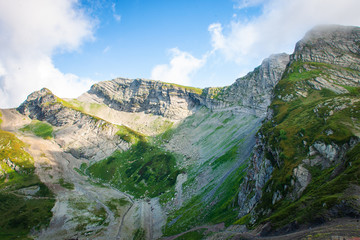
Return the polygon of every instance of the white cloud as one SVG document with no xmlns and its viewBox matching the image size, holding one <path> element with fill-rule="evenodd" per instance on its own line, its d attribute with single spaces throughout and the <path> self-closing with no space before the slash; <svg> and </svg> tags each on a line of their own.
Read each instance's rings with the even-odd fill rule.
<svg viewBox="0 0 360 240">
<path fill-rule="evenodd" d="M 110 46 L 106 46 L 103 50 L 103 52 L 104 54 L 108 52 L 111 48 Z"/>
<path fill-rule="evenodd" d="M 114 19 L 118 22 L 122 21 L 121 20 L 121 15 L 118 15 L 116 12 L 116 5 L 114 2 L 111 7 L 112 9 Z"/>
<path fill-rule="evenodd" d="M 114 19 L 118 22 L 122 21 L 121 20 L 121 15 L 115 14 L 113 14 Z"/>
<path fill-rule="evenodd" d="M 245 8 L 257 6 L 261 4 L 267 0 L 238 0 L 234 6 L 234 8 L 240 9 L 244 9 Z"/>
<path fill-rule="evenodd" d="M 190 85 L 191 81 L 191 77 L 197 70 L 203 66 L 206 60 L 206 55 L 201 59 L 196 58 L 189 53 L 181 51 L 176 48 L 172 48 L 170 52 L 172 56 L 169 64 L 163 64 L 155 66 L 152 71 L 151 76 L 152 79 L 161 80 L 166 82 L 170 82 L 179 84 L 184 85 Z"/>
<path fill-rule="evenodd" d="M 48 87 L 56 94 L 62 97 L 74 97 L 88 89 L 92 81 L 88 79 L 81 79 L 74 75 L 61 73 L 54 65 L 51 58 L 54 53 L 60 51 L 72 51 L 77 49 L 85 39 L 92 39 L 93 24 L 83 13 L 79 8 L 76 0 L 28 0 L 24 1 L 20 0 L 12 0 L 10 1 L 0 1 L 0 96 L 0 107 L 17 107 L 33 90 L 38 90 L 43 87 Z"/>
<path fill-rule="evenodd" d="M 302 38 L 306 31 L 319 24 L 329 24 L 360 25 L 360 15 L 358 11 L 360 8 L 360 0 L 354 0 L 270 0 L 266 1 L 260 0 L 240 0 L 236 6 L 237 8 L 242 9 L 255 6 L 262 4 L 262 13 L 258 16 L 246 18 L 239 13 L 239 20 L 233 20 L 227 25 L 222 25 L 218 23 L 211 24 L 208 29 L 211 35 L 212 48 L 223 56 L 229 61 L 234 61 L 242 67 L 250 70 L 261 62 L 263 59 L 271 54 L 281 52 L 292 52 L 296 42 Z"/>
</svg>

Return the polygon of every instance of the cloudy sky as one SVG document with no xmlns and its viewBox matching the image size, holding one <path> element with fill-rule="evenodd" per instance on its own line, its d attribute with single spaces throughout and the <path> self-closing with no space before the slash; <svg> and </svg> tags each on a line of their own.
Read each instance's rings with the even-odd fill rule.
<svg viewBox="0 0 360 240">
<path fill-rule="evenodd" d="M 25 100 L 28 94 L 43 87 L 47 87 L 60 97 L 76 97 L 87 90 L 95 82 L 119 77 L 152 79 L 199 87 L 228 85 L 260 64 L 263 59 L 274 53 L 292 52 L 296 42 L 302 38 L 306 31 L 319 24 L 336 24 L 360 26 L 360 0 L 191 0 L 117 0 L 0 0 L 0 108 L 15 107 Z"/>
</svg>

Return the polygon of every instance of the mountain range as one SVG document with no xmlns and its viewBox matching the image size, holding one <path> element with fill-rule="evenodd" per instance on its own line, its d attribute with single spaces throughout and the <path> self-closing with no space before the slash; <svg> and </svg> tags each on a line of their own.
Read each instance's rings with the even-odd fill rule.
<svg viewBox="0 0 360 240">
<path fill-rule="evenodd" d="M 290 55 L 284 53 L 271 55 L 252 71 L 229 86 L 200 89 L 151 80 L 119 78 L 94 84 L 89 91 L 74 99 L 61 99 L 45 88 L 32 93 L 17 109 L 0 109 L 0 210 L 3 216 L 0 220 L 0 239 L 262 239 L 330 239 L 334 237 L 350 239 L 360 236 L 360 90 L 360 27 L 331 25 L 314 27 L 296 44 L 294 52 Z"/>
</svg>

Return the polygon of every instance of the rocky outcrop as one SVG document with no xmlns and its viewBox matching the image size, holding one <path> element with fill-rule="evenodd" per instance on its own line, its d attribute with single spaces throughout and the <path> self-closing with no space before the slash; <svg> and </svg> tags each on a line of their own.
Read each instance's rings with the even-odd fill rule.
<svg viewBox="0 0 360 240">
<path fill-rule="evenodd" d="M 183 119 L 192 114 L 201 106 L 205 106 L 211 109 L 223 109 L 231 107 L 232 109 L 241 112 L 263 116 L 271 100 L 271 95 L 274 87 L 280 79 L 289 60 L 289 56 L 284 53 L 271 56 L 263 61 L 261 65 L 244 77 L 237 79 L 235 83 L 227 87 L 199 89 L 151 80 L 118 78 L 110 81 L 106 81 L 94 84 L 88 92 L 84 96 L 80 96 L 79 101 L 83 98 L 91 98 L 116 110 L 128 112 L 141 112 L 164 116 L 171 119 L 178 120 Z"/>
<path fill-rule="evenodd" d="M 101 82 L 93 85 L 87 94 L 95 96 L 98 100 L 112 108 L 119 111 L 132 112 L 142 112 L 150 114 L 160 115 L 168 118 L 177 120 L 182 119 L 192 114 L 201 104 L 201 97 L 202 90 L 194 88 L 180 86 L 178 85 L 151 80 L 118 78 L 113 80 Z"/>
<path fill-rule="evenodd" d="M 293 192 L 295 196 L 293 197 L 296 199 L 300 197 L 302 193 L 311 181 L 311 175 L 308 169 L 307 169 L 302 165 L 304 164 L 300 164 L 300 165 L 295 168 L 294 167 L 293 173 L 294 179 L 291 183 L 292 186 L 294 186 L 294 190 Z"/>
<path fill-rule="evenodd" d="M 239 194 L 238 195 L 238 202 L 240 211 L 239 214 L 239 218 L 251 212 L 262 197 L 263 188 L 268 180 L 269 180 L 273 171 L 273 167 L 270 160 L 266 159 L 265 154 L 266 148 L 262 134 L 257 134 L 256 144 L 253 150 L 253 154 L 251 158 L 247 175 L 243 184 L 241 185 Z"/>
<path fill-rule="evenodd" d="M 296 44 L 295 51 L 290 57 L 290 63 L 299 62 L 320 63 L 320 65 L 310 65 L 304 64 L 305 71 L 317 70 L 323 72 L 316 77 L 307 81 L 310 87 L 316 90 L 328 89 L 338 94 L 343 94 L 348 92 L 344 85 L 355 87 L 360 86 L 360 76 L 359 72 L 360 68 L 360 27 L 347 27 L 335 25 L 330 26 L 320 26 L 315 28 L 308 32 L 304 38 Z"/>
<path fill-rule="evenodd" d="M 120 139 L 116 134 L 118 130 L 116 126 L 98 118 L 91 116 L 73 108 L 64 101 L 55 96 L 50 90 L 45 88 L 29 95 L 26 101 L 19 106 L 18 111 L 23 114 L 29 116 L 30 118 L 42 121 L 46 121 L 52 125 L 58 127 L 55 133 L 55 141 L 62 147 L 73 154 L 77 158 L 83 157 L 95 160 L 99 160 L 108 156 L 117 149 L 126 149 L 129 147 L 127 143 Z"/>
<path fill-rule="evenodd" d="M 237 106 L 240 108 L 247 109 L 251 113 L 264 117 L 267 109 L 271 102 L 272 94 L 274 87 L 279 81 L 289 61 L 289 55 L 284 53 L 273 55 L 263 61 L 261 65 L 245 76 L 236 80 L 234 84 L 216 91 L 215 90 L 211 88 L 207 90 L 210 94 L 212 89 L 213 90 L 212 101 L 207 101 L 208 106 L 222 107 Z"/>
<path fill-rule="evenodd" d="M 291 62 L 295 61 L 312 62 L 327 63 L 349 68 L 360 71 L 360 27 L 347 27 L 335 25 L 327 25 L 325 26 L 319 26 L 309 31 L 303 39 L 296 44 L 294 54 L 290 55 Z"/>
</svg>

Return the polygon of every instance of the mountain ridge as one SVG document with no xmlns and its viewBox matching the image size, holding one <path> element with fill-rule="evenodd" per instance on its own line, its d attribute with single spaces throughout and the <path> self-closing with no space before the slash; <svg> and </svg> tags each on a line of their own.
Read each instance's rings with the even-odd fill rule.
<svg viewBox="0 0 360 240">
<path fill-rule="evenodd" d="M 120 78 L 95 84 L 89 91 L 76 99 L 62 100 L 45 89 L 30 94 L 27 100 L 14 111 L 3 110 L 3 121 L 9 130 L 25 141 L 29 139 L 44 146 L 41 154 L 30 141 L 31 152 L 36 153 L 35 162 L 42 162 L 44 167 L 36 165 L 42 180 L 57 197 L 50 227 L 36 234 L 39 239 L 57 236 L 61 232 L 66 232 L 66 237 L 85 239 L 89 236 L 98 239 L 116 238 L 121 239 L 152 239 L 180 234 L 184 238 L 193 235 L 200 239 L 252 238 L 286 233 L 343 217 L 360 217 L 359 187 L 360 87 L 360 27 L 320 26 L 310 31 L 297 43 L 293 54 L 276 54 L 263 61 L 261 65 L 228 87 L 199 89 L 150 80 Z M 32 119 L 50 123 L 54 129 L 52 139 L 39 139 L 19 129 Z M 200 231 L 198 226 L 221 226 L 213 233 Z M 160 181 L 169 183 L 163 190 L 156 188 Z M 142 190 L 137 198 L 129 195 L 136 189 Z M 64 182 L 74 182 L 73 187 L 66 190 Z M 50 168 L 52 177 L 46 172 L 45 168 Z M 88 213 L 84 205 L 92 206 Z M 17 125 L 11 123 L 11 118 L 16 119 Z M 98 191 L 104 195 L 97 196 Z M 47 151 L 46 147 L 55 151 Z"/>
</svg>

